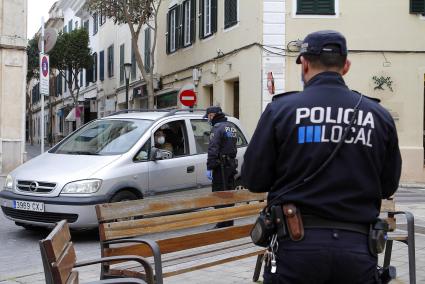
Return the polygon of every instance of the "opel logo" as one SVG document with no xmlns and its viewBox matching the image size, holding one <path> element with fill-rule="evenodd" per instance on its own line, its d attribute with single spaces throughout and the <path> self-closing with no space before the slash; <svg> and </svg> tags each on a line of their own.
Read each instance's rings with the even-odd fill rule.
<svg viewBox="0 0 425 284">
<path fill-rule="evenodd" d="M 29 190 L 32 192 L 36 192 L 39 186 L 38 182 L 34 181 L 36 182 L 32 182 L 29 186 Z"/>
</svg>

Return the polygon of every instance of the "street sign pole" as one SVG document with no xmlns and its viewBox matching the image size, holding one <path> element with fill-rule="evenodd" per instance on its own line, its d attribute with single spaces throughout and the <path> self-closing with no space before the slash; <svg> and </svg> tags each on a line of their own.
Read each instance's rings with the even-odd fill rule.
<svg viewBox="0 0 425 284">
<path fill-rule="evenodd" d="M 45 129 L 44 120 L 44 94 L 41 90 L 41 80 L 40 80 L 40 84 L 41 104 L 41 153 L 44 153 L 44 133 Z M 42 17 L 41 20 L 41 47 L 40 62 L 42 59 L 43 54 L 44 56 L 44 17 Z M 40 72 L 40 78 L 43 76 L 42 71 L 41 69 Z"/>
</svg>

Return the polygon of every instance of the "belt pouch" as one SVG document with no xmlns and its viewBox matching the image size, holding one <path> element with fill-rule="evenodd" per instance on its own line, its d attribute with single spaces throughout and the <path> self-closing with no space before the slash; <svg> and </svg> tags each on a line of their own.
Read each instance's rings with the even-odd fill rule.
<svg viewBox="0 0 425 284">
<path fill-rule="evenodd" d="M 301 214 L 297 207 L 293 204 L 287 204 L 283 205 L 283 212 L 286 218 L 286 223 L 291 240 L 295 241 L 299 241 L 303 239 L 304 235 L 304 229 Z"/>
</svg>

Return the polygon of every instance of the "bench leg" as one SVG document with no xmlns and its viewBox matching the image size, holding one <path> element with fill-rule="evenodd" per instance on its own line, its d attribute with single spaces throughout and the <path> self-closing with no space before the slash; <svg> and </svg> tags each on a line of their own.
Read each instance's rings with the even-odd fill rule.
<svg viewBox="0 0 425 284">
<path fill-rule="evenodd" d="M 257 282 L 259 278 L 261 270 L 262 264 L 262 262 L 264 254 L 259 254 L 261 255 L 258 255 L 254 272 L 253 278 L 253 282 Z"/>
<path fill-rule="evenodd" d="M 408 248 L 409 268 L 409 272 L 410 284 L 416 284 L 416 274 L 415 253 L 415 238 L 414 219 L 414 215 L 409 212 L 405 212 L 405 214 L 407 221 L 408 238 L 407 241 Z"/>
<path fill-rule="evenodd" d="M 384 259 L 383 267 L 389 267 L 391 259 L 392 249 L 393 244 L 393 240 L 388 240 L 386 244 Z"/>
</svg>

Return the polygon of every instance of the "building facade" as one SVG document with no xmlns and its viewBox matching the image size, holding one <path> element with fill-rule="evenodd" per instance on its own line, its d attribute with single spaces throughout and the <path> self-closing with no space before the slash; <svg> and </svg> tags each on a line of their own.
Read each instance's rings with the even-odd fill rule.
<svg viewBox="0 0 425 284">
<path fill-rule="evenodd" d="M 178 1 L 172 0 L 163 2 L 159 15 L 162 24 L 159 28 L 159 34 L 165 36 L 159 37 L 158 46 L 158 72 L 161 76 L 163 89 L 157 93 L 157 101 L 163 96 L 179 106 L 177 95 L 179 90 L 184 86 L 194 85 L 197 96 L 197 108 L 203 108 L 213 105 L 220 105 L 226 113 L 239 118 L 248 132 L 252 134 L 262 111 L 266 104 L 271 101 L 272 96 L 267 87 L 268 73 L 273 72 L 275 92 L 284 91 L 284 59 L 280 54 L 284 47 L 285 38 L 284 19 L 285 8 L 283 0 L 275 1 L 205 0 L 186 0 Z"/>
<path fill-rule="evenodd" d="M 424 2 L 413 0 L 408 1 L 382 0 L 371 1 L 363 0 L 356 1 L 340 0 L 286 0 L 286 43 L 288 50 L 298 51 L 299 43 L 307 34 L 313 31 L 325 29 L 338 30 L 346 36 L 349 50 L 349 58 L 352 63 L 351 70 L 345 78 L 348 86 L 367 95 L 381 99 L 381 104 L 388 109 L 393 116 L 397 127 L 403 160 L 402 181 L 425 182 L 424 159 L 424 87 L 425 65 L 425 39 L 422 35 L 425 27 Z M 286 58 L 286 91 L 302 89 L 300 77 L 300 67 L 295 64 L 295 52 L 288 52 Z"/>
<path fill-rule="evenodd" d="M 0 0 L 0 27 L 0 187 L 2 187 L 5 178 L 8 173 L 23 162 L 25 150 L 25 102 L 26 86 L 25 82 L 27 66 L 26 50 L 27 40 L 27 0 L 22 0 L 18 1 L 14 0 Z"/>
</svg>

